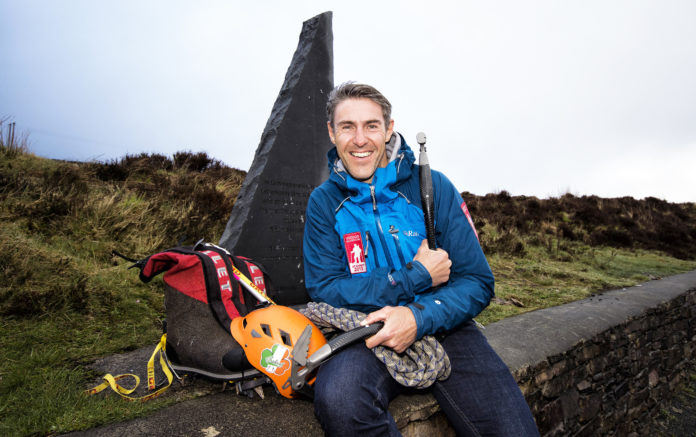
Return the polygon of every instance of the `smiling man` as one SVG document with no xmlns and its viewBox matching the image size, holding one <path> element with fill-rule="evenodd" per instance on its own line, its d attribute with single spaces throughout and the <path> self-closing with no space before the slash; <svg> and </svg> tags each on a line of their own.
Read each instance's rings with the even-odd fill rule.
<svg viewBox="0 0 696 437">
<path fill-rule="evenodd" d="M 315 385 L 315 412 L 327 435 L 364 436 L 400 435 L 388 409 L 389 401 L 407 389 L 391 377 L 384 365 L 370 350 L 377 346 L 385 346 L 400 354 L 424 335 L 436 335 L 450 359 L 452 372 L 448 378 L 434 383 L 430 388 L 458 435 L 482 435 L 515 436 L 538 435 L 531 413 L 511 374 L 472 321 L 488 304 L 493 295 L 494 279 L 477 239 L 473 224 L 460 194 L 444 175 L 433 170 L 437 250 L 428 249 L 419 186 L 418 170 L 413 153 L 400 134 L 395 132 L 389 101 L 372 86 L 348 82 L 333 90 L 327 102 L 328 134 L 336 147 L 329 152 L 330 179 L 312 192 L 308 203 L 303 247 L 306 286 L 312 300 L 368 313 L 364 323 L 384 322 L 384 328 L 364 342 L 346 348 L 320 367 Z"/>
<path fill-rule="evenodd" d="M 358 181 L 370 183 L 377 168 L 386 166 L 388 162 L 386 152 L 386 143 L 393 133 L 393 120 L 386 120 L 379 104 L 367 98 L 357 98 L 342 101 L 336 108 L 333 122 L 328 122 L 329 135 L 336 148 L 338 156 L 349 174 Z"/>
</svg>

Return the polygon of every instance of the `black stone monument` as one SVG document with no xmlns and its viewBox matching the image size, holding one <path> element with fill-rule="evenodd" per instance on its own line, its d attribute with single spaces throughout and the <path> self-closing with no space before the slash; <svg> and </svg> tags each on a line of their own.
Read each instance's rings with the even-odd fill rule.
<svg viewBox="0 0 696 437">
<path fill-rule="evenodd" d="M 289 305 L 304 303 L 309 300 L 304 285 L 302 243 L 307 201 L 311 191 L 328 177 L 326 153 L 332 146 L 327 133 L 325 108 L 328 94 L 333 87 L 333 57 L 332 12 L 326 12 L 304 22 L 297 48 L 255 154 L 253 162 L 234 205 L 231 215 L 219 244 L 236 254 L 246 256 L 258 261 L 266 268 L 279 292 L 275 301 L 280 304 Z"/>
</svg>

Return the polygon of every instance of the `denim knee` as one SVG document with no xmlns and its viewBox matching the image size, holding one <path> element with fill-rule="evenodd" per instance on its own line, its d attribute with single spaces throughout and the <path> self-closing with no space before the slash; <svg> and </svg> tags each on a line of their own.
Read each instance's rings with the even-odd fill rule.
<svg viewBox="0 0 696 437">
<path fill-rule="evenodd" d="M 371 435 L 380 436 L 399 435 L 395 424 L 388 410 L 389 401 L 398 393 L 398 384 L 383 370 L 384 366 L 362 345 L 364 351 L 348 349 L 330 360 L 320 368 L 315 385 L 314 404 L 315 414 L 327 435 L 338 436 L 344 435 L 349 436 L 361 435 L 363 437 Z M 365 355 L 365 350 L 372 355 Z M 373 360 L 377 361 L 373 368 Z"/>
</svg>

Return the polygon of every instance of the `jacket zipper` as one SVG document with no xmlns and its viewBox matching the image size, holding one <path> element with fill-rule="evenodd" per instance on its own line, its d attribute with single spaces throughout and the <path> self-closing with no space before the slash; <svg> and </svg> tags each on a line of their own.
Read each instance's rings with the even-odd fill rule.
<svg viewBox="0 0 696 437">
<path fill-rule="evenodd" d="M 376 225 L 379 236 L 380 241 L 382 245 L 384 253 L 390 268 L 394 269 L 395 267 L 390 253 L 387 245 L 382 226 L 379 213 L 376 202 L 375 190 L 374 185 L 370 185 L 370 191 L 372 199 L 373 207 L 373 211 Z"/>
<path fill-rule="evenodd" d="M 394 239 L 395 244 L 397 251 L 398 256 L 401 263 L 401 266 L 405 266 L 406 262 L 404 257 L 400 243 L 399 237 L 398 236 L 399 230 L 394 227 L 394 225 L 390 225 L 389 231 Z"/>
<path fill-rule="evenodd" d="M 365 258 L 367 259 L 368 255 L 368 251 L 371 249 L 373 253 L 375 252 L 375 248 L 373 240 L 370 236 L 370 232 L 366 230 L 365 235 L 366 233 L 366 240 L 367 242 L 365 250 Z M 376 268 L 380 268 L 380 265 L 379 260 L 377 255 L 375 254 L 374 258 L 375 266 Z"/>
</svg>

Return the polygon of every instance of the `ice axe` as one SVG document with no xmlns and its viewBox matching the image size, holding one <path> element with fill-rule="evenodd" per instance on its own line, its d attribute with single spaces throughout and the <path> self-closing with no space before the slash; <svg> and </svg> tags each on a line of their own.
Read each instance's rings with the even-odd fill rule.
<svg viewBox="0 0 696 437">
<path fill-rule="evenodd" d="M 434 224 L 434 204 L 432 176 L 426 149 L 426 136 L 424 132 L 419 132 L 416 137 L 417 141 L 420 145 L 419 162 L 420 191 L 426 229 L 428 245 L 431 250 L 436 250 L 436 244 Z"/>
</svg>

